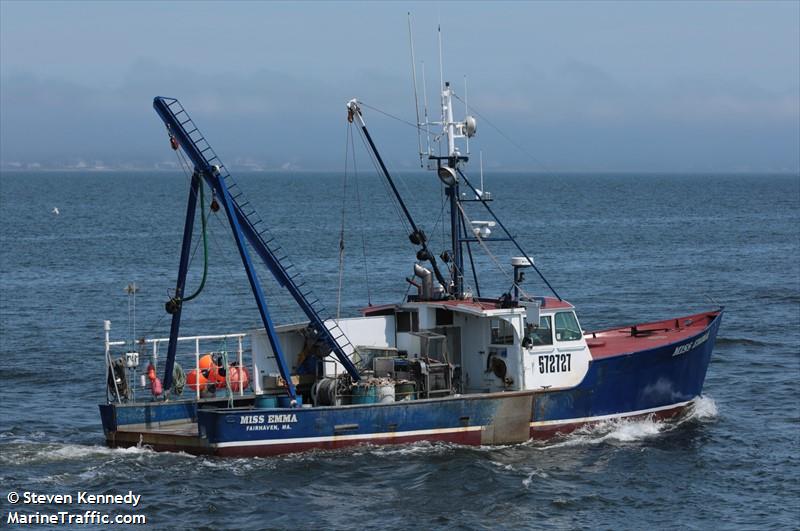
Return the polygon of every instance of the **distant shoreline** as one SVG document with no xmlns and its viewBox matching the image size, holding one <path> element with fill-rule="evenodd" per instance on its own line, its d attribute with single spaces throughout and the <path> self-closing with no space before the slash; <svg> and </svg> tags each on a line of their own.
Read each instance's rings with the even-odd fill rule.
<svg viewBox="0 0 800 531">
<path fill-rule="evenodd" d="M 800 177 L 800 170 L 790 171 L 748 171 L 744 170 L 730 171 L 686 171 L 622 170 L 618 171 L 610 170 L 568 170 L 547 172 L 540 170 L 511 169 L 485 170 L 486 175 L 517 175 L 569 177 L 594 176 L 686 177 L 699 176 L 706 177 L 749 176 Z M 184 175 L 181 169 L 137 169 L 107 168 L 101 169 L 85 168 L 0 168 L 0 175 L 15 174 L 51 174 L 55 173 L 76 174 L 150 174 L 154 173 Z M 344 170 L 316 169 L 288 170 L 278 169 L 269 169 L 259 170 L 231 168 L 230 172 L 238 174 L 291 175 L 303 176 L 308 175 L 318 176 L 325 175 L 338 176 L 342 174 Z M 428 173 L 425 169 L 403 170 L 393 170 L 393 173 L 406 175 Z"/>
</svg>

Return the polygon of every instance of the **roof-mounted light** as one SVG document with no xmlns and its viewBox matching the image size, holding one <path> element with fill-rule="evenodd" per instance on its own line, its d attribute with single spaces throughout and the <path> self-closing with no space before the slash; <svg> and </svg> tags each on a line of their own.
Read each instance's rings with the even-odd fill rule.
<svg viewBox="0 0 800 531">
<path fill-rule="evenodd" d="M 443 183 L 448 186 L 454 186 L 458 181 L 456 173 L 454 169 L 446 166 L 440 166 L 438 169 L 438 176 Z"/>
</svg>

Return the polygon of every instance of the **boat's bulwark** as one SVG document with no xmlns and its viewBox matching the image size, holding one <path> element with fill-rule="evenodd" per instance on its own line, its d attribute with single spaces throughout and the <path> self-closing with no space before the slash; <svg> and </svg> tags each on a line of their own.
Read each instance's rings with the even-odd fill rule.
<svg viewBox="0 0 800 531">
<path fill-rule="evenodd" d="M 348 406 L 315 408 L 248 410 L 214 410 L 197 412 L 200 432 L 217 455 L 272 455 L 318 448 L 331 449 L 366 443 L 379 444 L 392 444 L 420 441 L 445 441 L 470 445 L 513 443 L 526 442 L 529 438 L 530 413 L 533 401 L 533 392 L 522 392 L 453 397 L 442 399 L 406 401 L 380 405 Z"/>
</svg>

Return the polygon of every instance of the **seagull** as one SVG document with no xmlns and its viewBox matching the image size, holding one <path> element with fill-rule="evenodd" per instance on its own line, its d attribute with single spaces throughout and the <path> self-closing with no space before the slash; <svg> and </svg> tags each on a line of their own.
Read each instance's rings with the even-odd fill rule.
<svg viewBox="0 0 800 531">
<path fill-rule="evenodd" d="M 60 213 L 58 207 L 54 207 L 52 211 L 53 214 L 55 215 L 59 215 Z"/>
</svg>

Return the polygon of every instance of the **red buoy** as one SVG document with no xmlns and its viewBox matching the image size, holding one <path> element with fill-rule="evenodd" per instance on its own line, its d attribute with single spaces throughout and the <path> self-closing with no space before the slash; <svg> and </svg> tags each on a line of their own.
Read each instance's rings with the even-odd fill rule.
<svg viewBox="0 0 800 531">
<path fill-rule="evenodd" d="M 227 368 L 227 374 L 230 385 L 232 391 L 237 392 L 248 388 L 249 384 L 249 373 L 245 367 L 241 367 L 237 365 L 231 364 Z M 216 366 L 209 371 L 208 379 L 210 383 L 214 383 L 218 389 L 226 389 L 226 370 Z"/>
<path fill-rule="evenodd" d="M 151 383 L 155 380 L 157 379 L 156 372 L 155 368 L 152 363 L 150 363 L 147 368 L 147 377 Z"/>
<path fill-rule="evenodd" d="M 199 358 L 199 369 L 204 370 L 210 371 L 212 369 L 216 368 L 216 365 L 211 354 L 207 354 Z"/>
<path fill-rule="evenodd" d="M 207 378 L 203 374 L 202 372 L 198 372 L 196 369 L 189 370 L 186 375 L 186 381 L 188 386 L 192 391 L 196 391 L 199 385 L 201 391 L 206 391 L 208 382 Z"/>
<path fill-rule="evenodd" d="M 215 384 L 218 389 L 223 389 L 226 387 L 225 370 L 215 364 L 209 371 L 208 376 L 209 382 Z"/>
<path fill-rule="evenodd" d="M 240 366 L 229 365 L 228 370 L 228 375 L 232 391 L 237 392 L 246 389 L 249 385 L 249 374 L 246 367 Z"/>
<path fill-rule="evenodd" d="M 160 379 L 156 377 L 155 379 L 151 381 L 151 391 L 154 397 L 155 396 L 160 396 L 163 392 L 163 386 Z"/>
</svg>

